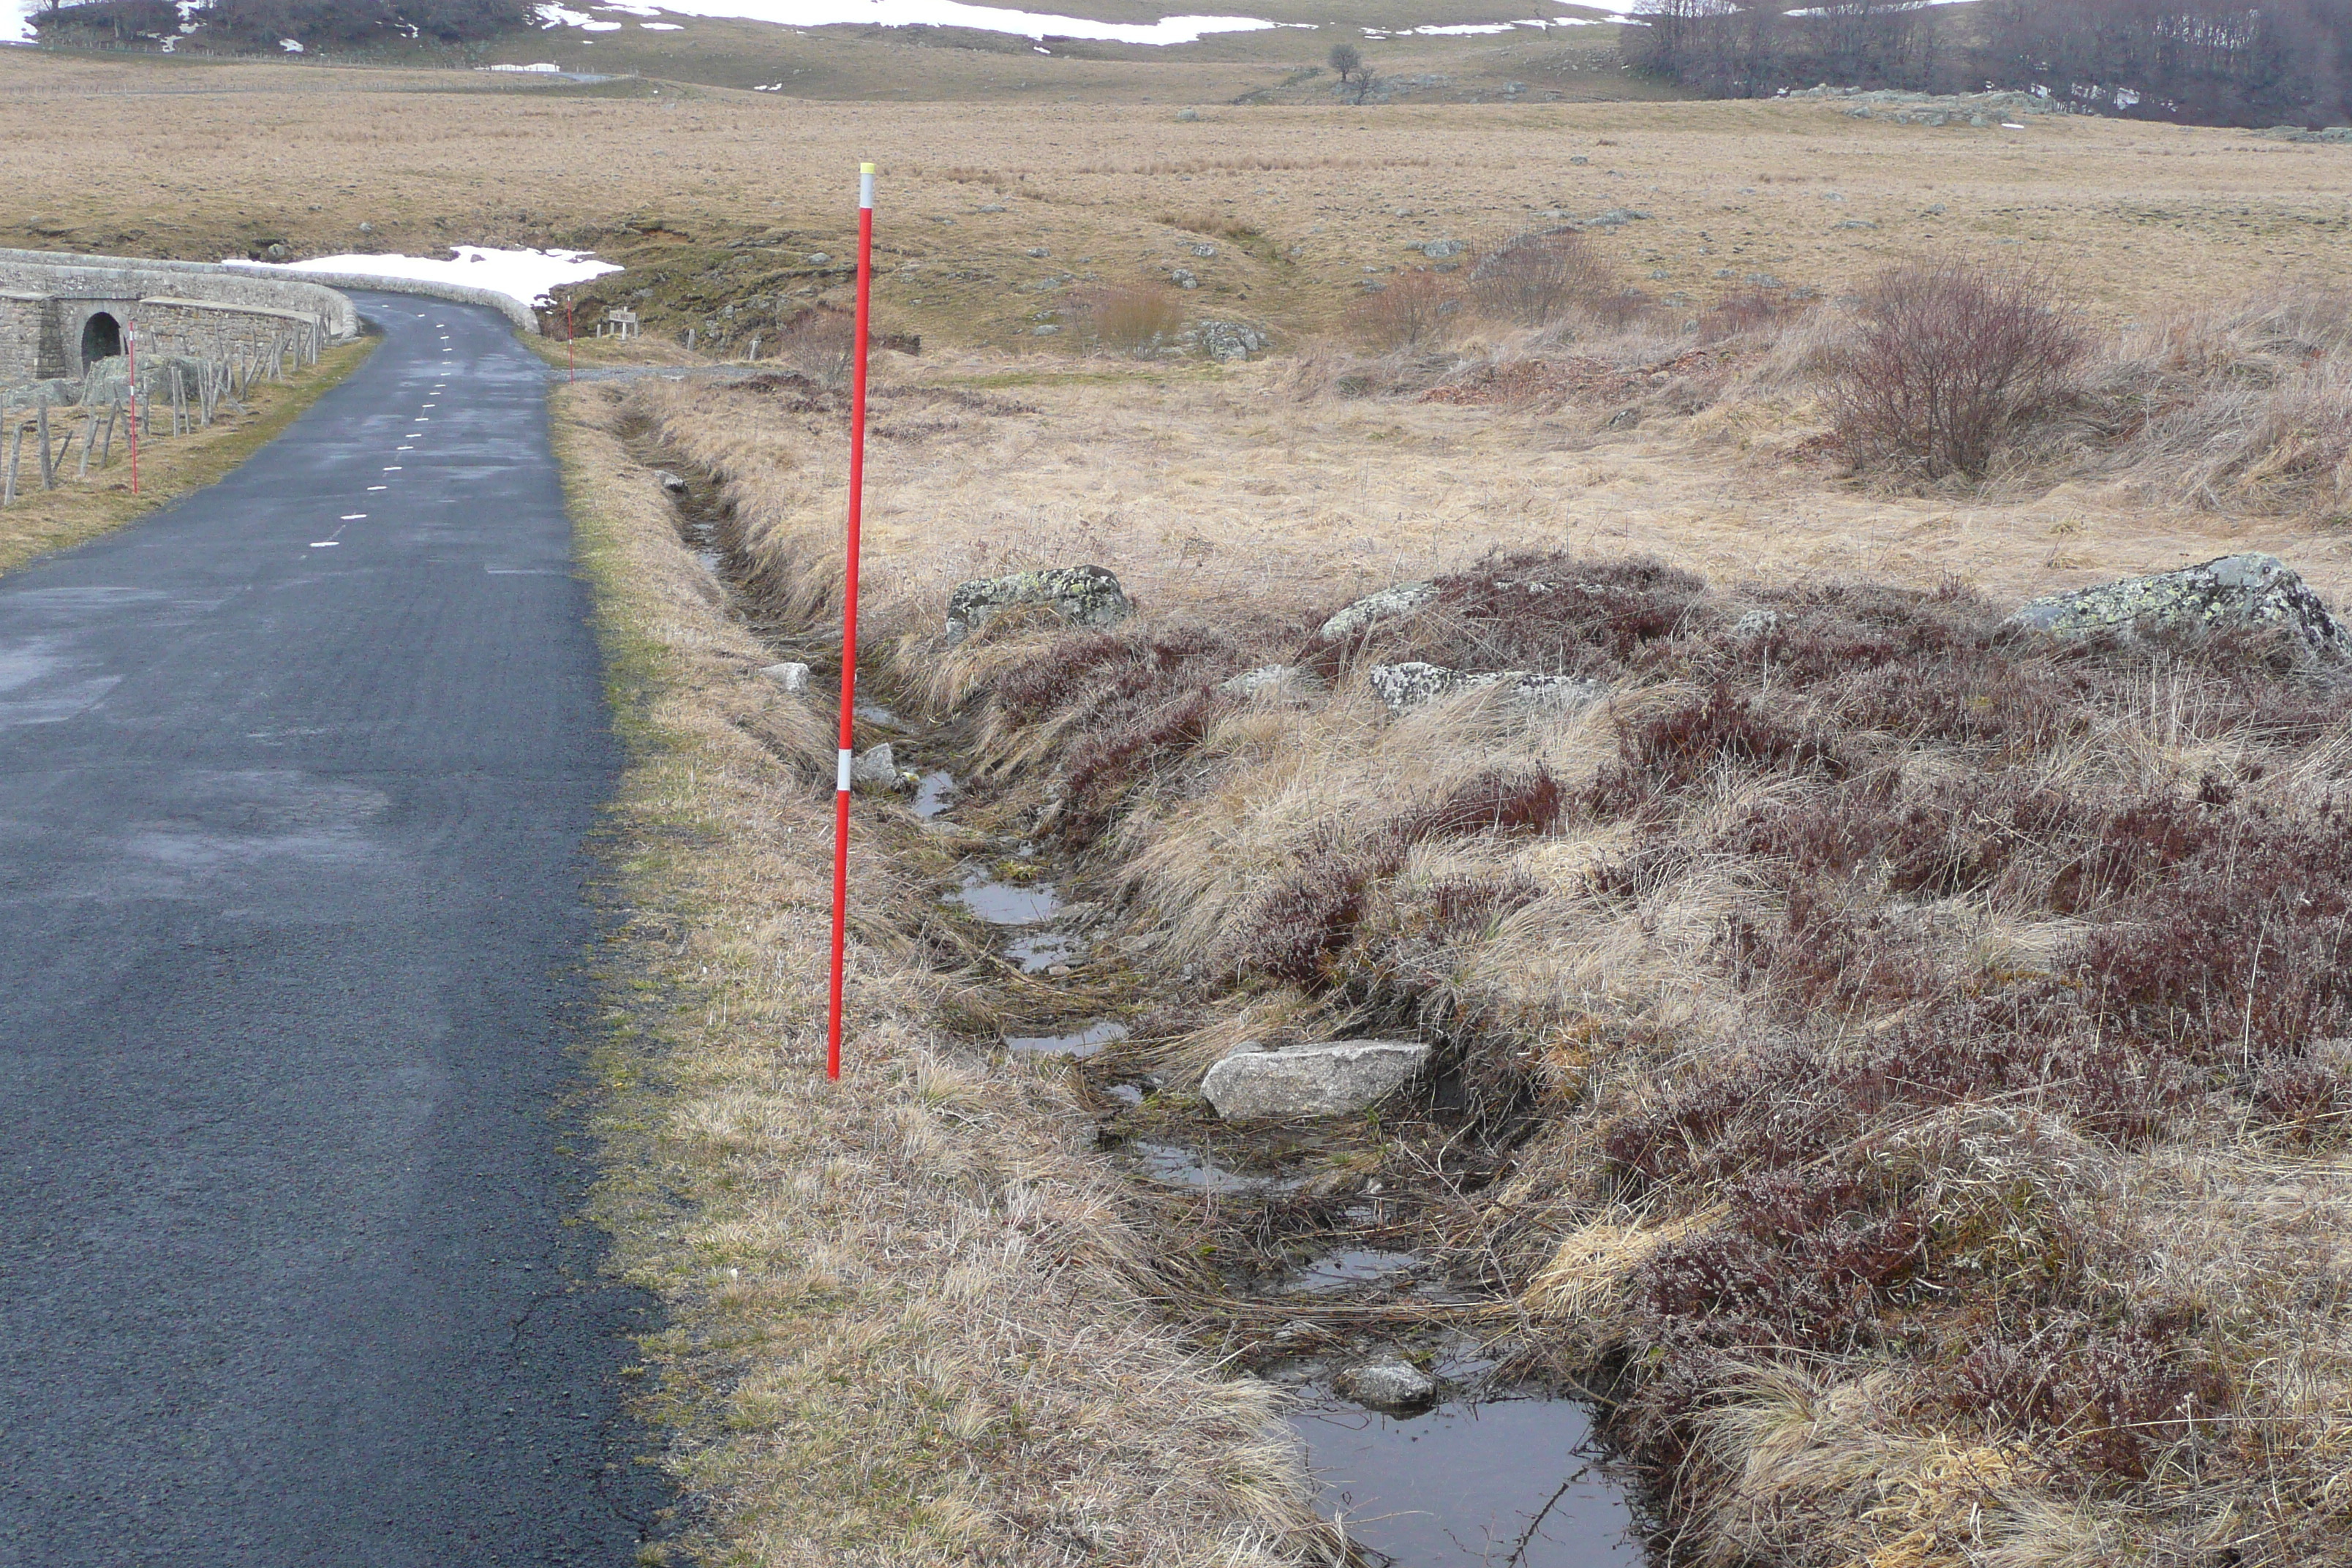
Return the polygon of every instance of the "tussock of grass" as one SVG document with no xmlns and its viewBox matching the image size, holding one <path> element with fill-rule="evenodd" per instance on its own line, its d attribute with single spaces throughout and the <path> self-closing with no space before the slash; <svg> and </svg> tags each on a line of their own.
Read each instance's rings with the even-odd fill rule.
<svg viewBox="0 0 2352 1568">
<path fill-rule="evenodd" d="M 859 814 L 849 984 L 849 1071 L 838 1086 L 822 1077 L 830 844 L 829 740 L 824 717 L 753 676 L 770 654 L 728 611 L 677 534 L 667 503 L 624 439 L 639 429 L 613 391 L 583 388 L 558 398 L 558 431 L 631 760 L 611 826 L 616 895 L 632 912 L 608 959 L 612 1034 L 598 1060 L 613 1095 L 604 1120 L 611 1173 L 599 1204 L 625 1272 L 663 1297 L 670 1324 L 646 1345 L 659 1384 L 648 1405 L 675 1436 L 667 1459 L 688 1493 L 689 1546 L 712 1560 L 790 1563 L 1062 1563 L 1079 1552 L 1117 1561 L 1236 1565 L 1293 1561 L 1307 1516 L 1299 1467 L 1263 1384 L 1221 1378 L 1139 1304 L 1151 1271 L 1065 1085 L 950 1044 L 933 1020 L 955 988 L 926 968 L 902 920 L 922 902 L 889 856 L 889 814 Z"/>
</svg>

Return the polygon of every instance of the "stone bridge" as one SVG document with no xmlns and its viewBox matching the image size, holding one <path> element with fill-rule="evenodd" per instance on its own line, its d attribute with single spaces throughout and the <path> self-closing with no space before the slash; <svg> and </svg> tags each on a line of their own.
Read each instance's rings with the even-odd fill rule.
<svg viewBox="0 0 2352 1568">
<path fill-rule="evenodd" d="M 210 265 L 0 249 L 0 388 L 49 379 L 79 379 L 91 363 L 121 353 L 126 329 L 135 323 L 143 353 L 216 358 L 232 350 L 318 333 L 320 347 L 357 335 L 361 324 L 351 300 L 332 289 L 296 279 L 262 277 Z"/>
</svg>

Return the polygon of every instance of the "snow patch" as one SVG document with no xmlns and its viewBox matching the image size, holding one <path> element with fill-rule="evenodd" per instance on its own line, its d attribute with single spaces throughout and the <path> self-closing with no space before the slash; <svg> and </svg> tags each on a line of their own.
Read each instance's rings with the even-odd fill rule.
<svg viewBox="0 0 2352 1568">
<path fill-rule="evenodd" d="M 286 272 L 328 272 L 466 285 L 503 293 L 530 307 L 544 303 L 551 289 L 623 270 L 619 265 L 600 260 L 589 253 L 567 250 L 499 249 L 461 245 L 454 248 L 455 259 L 446 260 L 386 254 L 325 257 L 270 267 L 267 269 Z"/>
<path fill-rule="evenodd" d="M 599 32 L 619 30 L 623 23 L 595 20 L 583 12 L 574 11 L 557 4 L 541 4 L 533 7 L 542 27 L 572 26 L 585 31 Z"/>
<path fill-rule="evenodd" d="M 1042 39 L 1049 35 L 1143 45 L 1170 45 L 1194 42 L 1210 34 L 1271 29 L 1277 23 L 1246 16 L 1195 15 L 1168 16 L 1150 24 L 1118 24 L 950 0 L 667 0 L 657 10 L 672 16 L 756 21 L 801 27 L 848 25 L 896 26 L 923 26 L 964 27 Z M 589 24 L 584 15 L 556 4 L 537 6 L 547 26 L 590 26 L 592 30 L 619 24 Z M 603 5 L 597 8 L 643 15 L 637 6 Z"/>
</svg>

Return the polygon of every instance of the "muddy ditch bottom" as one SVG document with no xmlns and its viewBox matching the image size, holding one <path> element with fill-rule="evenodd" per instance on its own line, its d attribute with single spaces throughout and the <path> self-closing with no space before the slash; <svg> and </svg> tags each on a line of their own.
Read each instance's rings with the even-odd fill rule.
<svg viewBox="0 0 2352 1568">
<path fill-rule="evenodd" d="M 1608 1462 L 1594 1441 L 1591 1410 L 1580 1400 L 1486 1384 L 1490 1363 L 1467 1342 L 1450 1335 L 1442 1346 L 1420 1345 L 1444 1395 L 1422 1414 L 1384 1413 L 1342 1397 L 1333 1387 L 1334 1364 L 1407 1348 L 1406 1342 L 1354 1346 L 1334 1357 L 1276 1362 L 1266 1374 L 1294 1394 L 1290 1420 L 1318 1491 L 1318 1511 L 1341 1526 L 1360 1564 L 1388 1568 L 1637 1568 L 1650 1560 L 1633 1477 Z M 969 864 L 959 885 L 942 896 L 1001 933 L 1000 950 L 1029 974 L 1085 951 L 1085 937 L 1057 927 L 1066 907 L 1051 880 L 1008 880 L 984 866 Z M 1262 1303 L 1309 1310 L 1328 1302 L 1390 1299 L 1430 1272 L 1419 1255 L 1369 1247 L 1343 1247 L 1308 1261 L 1282 1281 L 1251 1293 Z M 1171 1141 L 1131 1138 L 1108 1156 L 1139 1182 L 1233 1201 L 1279 1199 L 1307 1181 L 1230 1168 L 1201 1151 Z M 1007 1037 L 1009 1051 L 1087 1061 L 1129 1032 L 1115 1021 L 1076 1018 L 1061 1033 Z M 1159 1084 L 1150 1079 L 1098 1084 L 1115 1102 L 1137 1107 Z M 927 818 L 952 807 L 953 780 L 938 773 L 933 786 Z M 1025 866 L 1035 851 L 1024 845 L 1014 858 Z"/>
</svg>

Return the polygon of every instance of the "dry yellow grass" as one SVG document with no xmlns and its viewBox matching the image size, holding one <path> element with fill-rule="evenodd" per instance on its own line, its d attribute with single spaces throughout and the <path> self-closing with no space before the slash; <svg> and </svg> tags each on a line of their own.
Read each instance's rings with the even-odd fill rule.
<svg viewBox="0 0 2352 1568">
<path fill-rule="evenodd" d="M 1185 266 L 1201 279 L 1184 301 L 1195 315 L 1241 317 L 1296 333 L 1332 323 L 1368 269 L 1397 268 L 1409 240 L 1496 240 L 1563 211 L 1585 217 L 1614 206 L 1651 213 L 1601 237 L 1601 250 L 1644 289 L 1705 302 L 1759 272 L 1833 291 L 1895 258 L 1952 250 L 2031 257 L 2110 321 L 2234 293 L 2255 277 L 2343 278 L 2343 150 L 2263 142 L 2239 132 L 2051 117 L 2014 132 L 1851 121 L 1828 104 L 1716 103 L 1203 107 L 1198 122 L 1176 123 L 1167 104 L 827 103 L 712 89 L 625 100 L 486 88 L 478 76 L 276 66 L 98 62 L 0 55 L 0 138 L 45 152 L 14 171 L 0 242 L 212 258 L 278 237 L 302 253 L 509 242 L 602 244 L 649 278 L 674 264 L 658 302 L 677 332 L 736 298 L 839 291 L 800 262 L 810 252 L 841 255 L 853 226 L 856 164 L 881 163 L 882 321 L 949 342 L 1024 341 L 1090 280 L 1115 285 Z M 1244 225 L 1263 237 L 1195 257 L 1202 236 L 1156 220 L 1187 213 Z M 671 226 L 650 236 L 624 226 L 648 217 Z"/>
<path fill-rule="evenodd" d="M 608 1178 L 598 1207 L 618 1236 L 617 1266 L 664 1300 L 669 1326 L 646 1347 L 659 1377 L 648 1408 L 676 1434 L 667 1458 L 691 1498 L 689 1548 L 709 1560 L 771 1564 L 1055 1563 L 1085 1560 L 1244 1568 L 1288 1561 L 1314 1534 L 1297 1460 L 1265 1385 L 1225 1378 L 1160 1323 L 1141 1299 L 1151 1269 L 1066 1087 L 1050 1075 L 983 1062 L 941 1036 L 932 1017 L 946 983 L 916 963 L 898 926 L 908 903 L 887 814 L 859 826 L 849 982 L 849 1067 L 839 1085 L 823 1078 L 830 836 L 830 744 L 822 718 L 751 673 L 768 658 L 677 536 L 667 500 L 616 434 L 619 393 L 585 387 L 559 399 L 558 432 L 630 758 L 611 828 L 625 926 L 609 955 L 612 1034 L 597 1062 L 607 1087 Z"/>
</svg>

